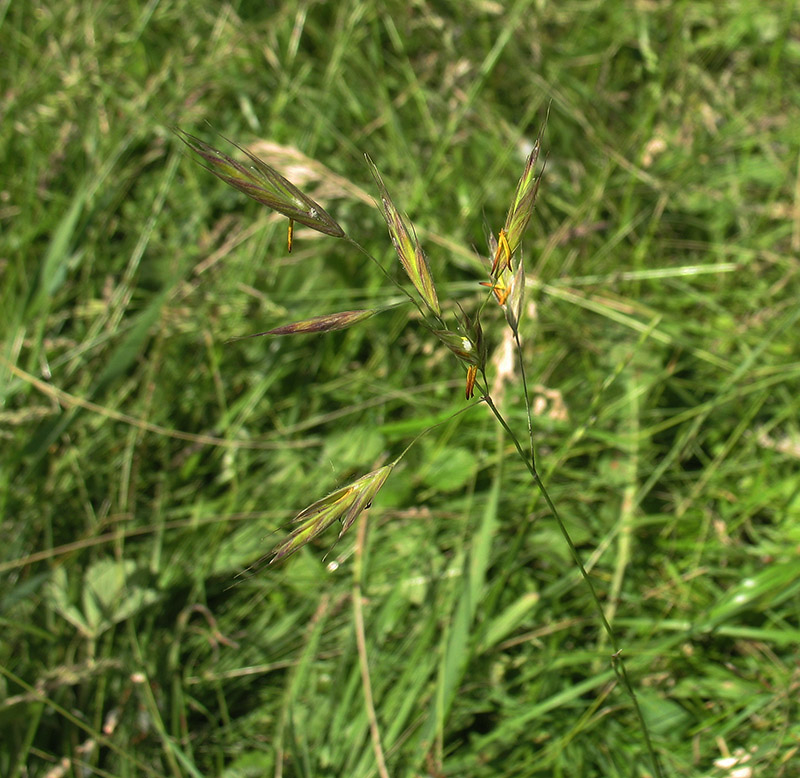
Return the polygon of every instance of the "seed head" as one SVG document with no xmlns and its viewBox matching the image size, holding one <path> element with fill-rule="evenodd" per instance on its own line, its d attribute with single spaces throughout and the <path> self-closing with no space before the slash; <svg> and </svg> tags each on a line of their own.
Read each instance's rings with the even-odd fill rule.
<svg viewBox="0 0 800 778">
<path fill-rule="evenodd" d="M 270 330 L 240 337 L 232 338 L 229 342 L 268 335 L 283 335 L 327 332 L 345 329 L 367 319 L 380 312 L 381 309 L 366 309 L 334 313 L 322 315 L 280 326 Z"/>
<path fill-rule="evenodd" d="M 381 195 L 381 206 L 391 239 L 402 265 L 414 286 L 429 309 L 439 316 L 441 309 L 426 257 L 413 230 L 409 230 L 403 218 L 391 199 L 380 175 L 372 160 L 367 155 L 366 159 Z"/>
<path fill-rule="evenodd" d="M 480 323 L 479 318 L 472 320 L 462 311 L 460 325 L 462 333 L 455 332 L 451 330 L 432 330 L 439 339 L 467 368 L 466 398 L 471 400 L 478 371 L 484 371 L 487 358 L 487 348 Z"/>
<path fill-rule="evenodd" d="M 434 330 L 434 333 L 445 346 L 463 362 L 467 365 L 480 366 L 480 351 L 477 344 L 469 338 L 450 330 L 440 330 Z"/>
<path fill-rule="evenodd" d="M 346 234 L 339 224 L 329 216 L 321 206 L 303 193 L 264 161 L 232 142 L 230 142 L 250 159 L 252 166 L 247 167 L 192 135 L 176 128 L 175 132 L 181 141 L 204 161 L 200 164 L 223 181 L 255 200 L 281 213 L 290 219 L 327 235 L 335 237 L 342 237 Z"/>
<path fill-rule="evenodd" d="M 523 235 L 532 215 L 542 175 L 536 175 L 536 165 L 540 151 L 540 141 L 538 137 L 533 148 L 526 161 L 525 167 L 516 189 L 513 201 L 508 213 L 503 231 L 508 244 L 509 261 L 521 243 Z"/>
<path fill-rule="evenodd" d="M 341 522 L 340 538 L 352 525 L 361 512 L 368 508 L 393 469 L 395 462 L 365 475 L 348 485 L 337 490 L 306 508 L 294 518 L 293 523 L 300 525 L 271 552 L 272 556 L 270 564 L 291 555 L 337 521 Z"/>
</svg>

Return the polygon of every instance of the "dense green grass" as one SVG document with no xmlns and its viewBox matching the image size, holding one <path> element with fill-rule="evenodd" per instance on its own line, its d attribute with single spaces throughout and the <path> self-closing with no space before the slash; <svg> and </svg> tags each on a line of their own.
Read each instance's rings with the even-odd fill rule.
<svg viewBox="0 0 800 778">
<path fill-rule="evenodd" d="M 296 510 L 397 455 L 416 434 L 463 407 L 463 373 L 402 307 L 346 332 L 224 345 L 226 339 L 318 313 L 396 302 L 398 291 L 347 244 L 298 227 L 292 256 L 286 254 L 284 220 L 233 191 L 191 161 L 168 129 L 176 124 L 223 148 L 215 130 L 255 149 L 299 184 L 402 279 L 377 209 L 362 152 L 369 152 L 427 248 L 441 298 L 477 303 L 486 231 L 501 227 L 525 151 L 547 116 L 547 171 L 525 249 L 530 307 L 522 327 L 541 469 L 613 620 L 666 776 L 800 776 L 797 646 L 800 641 L 800 338 L 800 17 L 794 2 L 557 3 L 299 2 L 14 2 L 0 2 L 3 114 L 0 138 L 0 493 L 4 546 L 0 564 L 0 776 L 376 776 L 356 638 L 354 530 L 325 558 L 336 530 L 282 565 L 245 571 L 273 546 Z M 370 512 L 362 575 L 366 644 L 377 725 L 391 776 L 652 776 L 631 701 L 615 681 L 607 638 L 561 537 L 511 445 L 481 405 L 423 437 L 395 470 Z M 518 375 L 504 384 L 502 407 L 523 438 L 526 425 Z M 500 313 L 491 308 L 483 324 L 495 349 L 503 336 Z"/>
</svg>

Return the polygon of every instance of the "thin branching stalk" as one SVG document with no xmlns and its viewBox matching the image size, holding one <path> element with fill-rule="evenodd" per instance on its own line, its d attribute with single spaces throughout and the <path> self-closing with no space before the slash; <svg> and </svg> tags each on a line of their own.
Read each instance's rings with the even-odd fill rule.
<svg viewBox="0 0 800 778">
<path fill-rule="evenodd" d="M 442 327 L 446 326 L 440 315 L 430 311 L 425 310 L 419 300 L 412 295 L 383 265 L 383 264 L 362 245 L 350 236 L 345 233 L 344 240 L 355 248 L 373 263 L 387 279 L 393 285 L 414 305 L 420 314 L 422 323 L 426 324 L 426 317 L 432 315 Z"/>
</svg>

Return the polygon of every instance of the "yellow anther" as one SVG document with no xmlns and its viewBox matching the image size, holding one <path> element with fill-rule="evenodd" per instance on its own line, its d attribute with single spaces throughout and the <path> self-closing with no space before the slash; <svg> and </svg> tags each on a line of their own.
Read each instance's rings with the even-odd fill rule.
<svg viewBox="0 0 800 778">
<path fill-rule="evenodd" d="M 501 253 L 505 261 L 506 266 L 509 270 L 511 266 L 511 252 L 505 229 L 500 229 L 498 237 L 498 244 L 491 271 L 492 276 L 496 275 L 501 259 Z"/>
</svg>

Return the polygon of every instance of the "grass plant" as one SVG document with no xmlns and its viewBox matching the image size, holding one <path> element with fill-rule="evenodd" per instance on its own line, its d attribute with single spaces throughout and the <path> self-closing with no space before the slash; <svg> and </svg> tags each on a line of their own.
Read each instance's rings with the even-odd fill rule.
<svg viewBox="0 0 800 778">
<path fill-rule="evenodd" d="M 798 774 L 798 415 L 800 28 L 795 3 L 480 3 L 157 1 L 0 2 L 3 121 L 0 136 L 0 506 L 4 547 L 0 560 L 0 769 L 1 776 L 452 776 L 655 776 L 642 733 L 648 730 L 664 776 L 728 778 Z M 213 135 L 232 138 L 282 176 L 271 184 L 295 208 L 290 253 L 285 219 L 191 164 L 170 129 L 177 125 L 249 170 L 254 162 Z M 523 242 L 514 246 L 509 209 L 547 110 L 546 170 Z M 531 469 L 558 508 L 622 653 L 645 727 L 610 661 L 616 649 Z M 302 519 L 355 521 L 337 544 L 333 525 L 285 559 L 240 576 L 285 539 Z M 364 152 L 374 161 L 394 211 L 384 205 Z M 286 322 L 328 332 L 287 337 Z"/>
<path fill-rule="evenodd" d="M 524 301 L 525 272 L 521 249 L 523 235 L 532 216 L 543 173 L 535 173 L 542 142 L 540 136 L 529 153 L 503 228 L 489 238 L 490 257 L 486 261 L 491 292 L 485 297 L 478 312 L 470 319 L 457 301 L 453 302 L 461 312 L 447 328 L 428 261 L 412 227 L 408 226 L 393 202 L 373 161 L 366 157 L 379 190 L 384 217 L 399 260 L 420 299 L 406 293 L 423 318 L 422 323 L 466 367 L 466 400 L 473 399 L 476 380 L 482 389 L 482 399 L 511 440 L 551 512 L 594 603 L 598 615 L 613 650 L 612 664 L 632 703 L 655 775 L 663 776 L 650 734 L 621 656 L 622 650 L 570 533 L 537 470 L 531 407 L 519 330 Z M 183 131 L 176 131 L 182 141 L 211 166 L 208 170 L 253 199 L 278 211 L 289 218 L 287 250 L 292 251 L 294 220 L 330 236 L 344 238 L 377 264 L 383 274 L 390 278 L 389 272 L 360 244 L 347 234 L 319 205 L 256 156 L 245 151 L 253 166 L 249 169 Z M 408 447 L 397 459 L 318 500 L 298 514 L 293 521 L 299 526 L 268 555 L 271 564 L 295 553 L 338 521 L 341 526 L 339 538 L 359 519 L 366 528 L 365 511 L 369 509 L 389 475 L 407 451 Z M 481 313 L 492 296 L 503 309 L 508 327 L 513 334 L 519 365 L 530 444 L 527 452 L 491 397 L 486 370 L 488 351 L 480 322 Z M 323 314 L 246 337 L 331 332 L 353 326 L 370 318 L 376 311 L 351 311 Z M 389 778 L 372 699 L 359 590 L 354 591 L 356 626 L 365 695 L 376 758 L 381 778 Z M 364 545 L 363 532 L 359 538 L 359 549 Z"/>
</svg>

